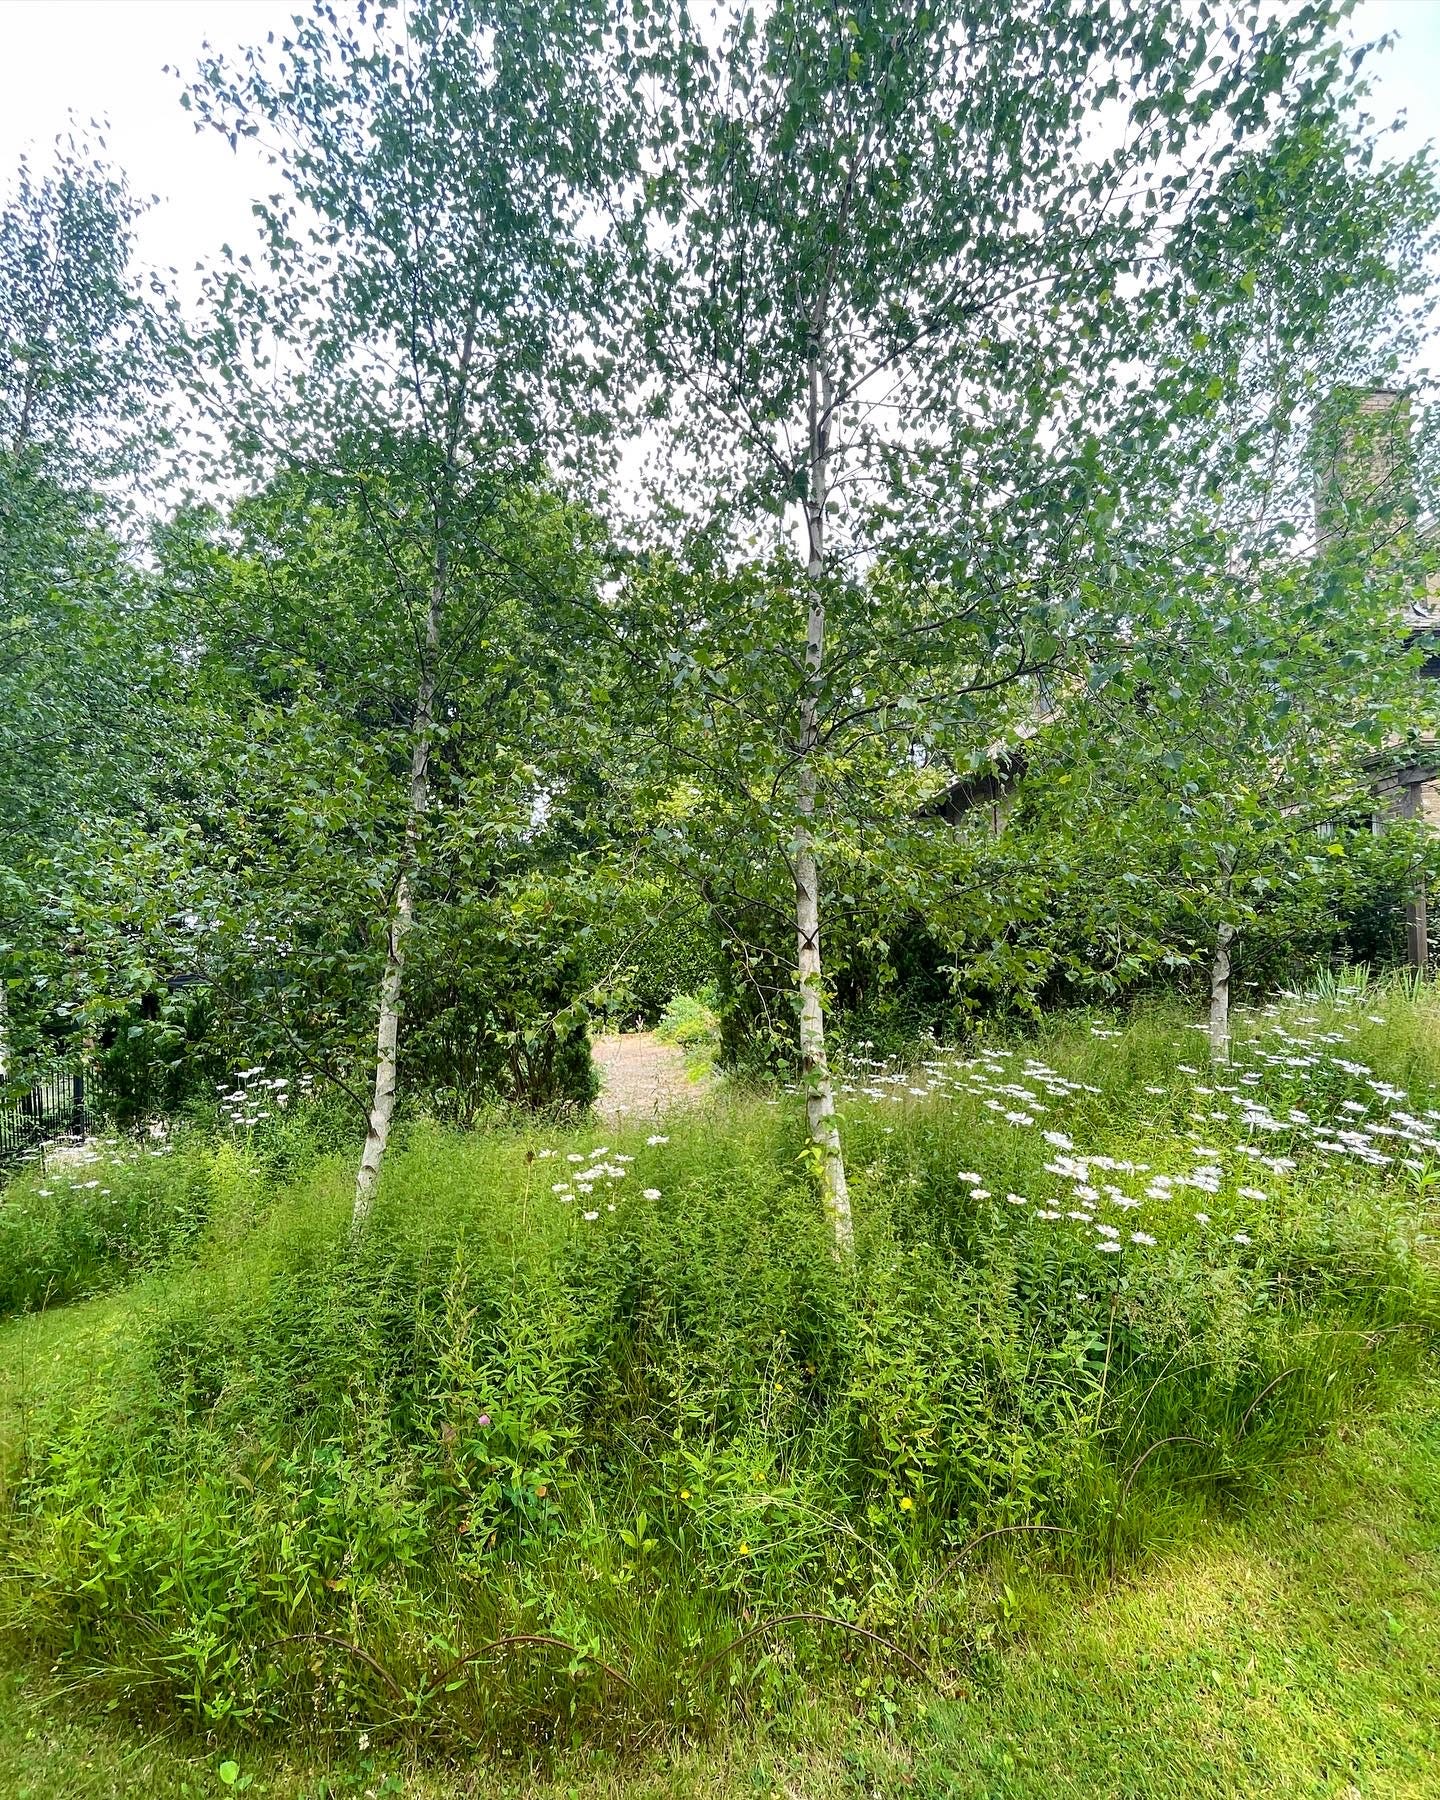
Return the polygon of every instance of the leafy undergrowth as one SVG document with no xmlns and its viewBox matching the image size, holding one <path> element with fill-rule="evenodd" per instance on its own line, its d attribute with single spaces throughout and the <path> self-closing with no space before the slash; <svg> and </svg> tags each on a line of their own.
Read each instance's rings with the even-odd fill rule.
<svg viewBox="0 0 1440 1800">
<path fill-rule="evenodd" d="M 262 1108 L 259 1098 L 243 1106 L 227 1095 L 218 1117 L 230 1122 L 230 1132 L 218 1136 L 190 1127 L 137 1143 L 112 1137 L 51 1152 L 44 1164 L 5 1188 L 0 1206 L 0 1317 L 93 1297 L 247 1232 L 266 1203 L 272 1177 L 312 1164 L 322 1144 L 336 1140 L 334 1109 L 311 1102 L 290 1112 Z M 265 1122 L 258 1136 L 253 1129 L 257 1118 Z"/>
<path fill-rule="evenodd" d="M 24 1182 L 11 1184 L 0 1207 L 0 1316 L 88 1297 L 162 1265 L 194 1244 L 204 1229 L 213 1198 L 212 1158 L 192 1141 L 178 1147 L 164 1142 L 136 1151 L 111 1141 L 63 1152 Z"/>
<path fill-rule="evenodd" d="M 707 1742 L 612 1754 L 562 1749 L 546 1757 L 428 1764 L 348 1734 L 321 1755 L 288 1756 L 237 1731 L 217 1733 L 212 1747 L 143 1736 L 92 1710 L 30 1668 L 0 1672 L 0 1792 L 16 1800 L 119 1800 L 224 1794 L 229 1763 L 255 1800 L 338 1800 L 342 1796 L 507 1800 L 815 1800 L 1222 1800 L 1360 1794 L 1367 1800 L 1429 1800 L 1440 1740 L 1440 1386 L 1432 1378 L 1384 1414 L 1343 1432 L 1322 1457 L 1291 1466 L 1242 1519 L 1213 1519 L 1202 1537 L 1150 1562 L 1137 1578 L 1083 1602 L 1016 1551 L 987 1571 L 997 1596 L 1007 1585 L 1031 1620 L 1023 1636 L 985 1658 L 958 1697 L 942 1702 L 915 1683 L 892 1695 L 847 1694 L 837 1685 L 807 1700 L 790 1721 L 746 1722 Z"/>
<path fill-rule="evenodd" d="M 662 1042 L 677 1046 L 685 1052 L 687 1070 L 693 1079 L 703 1079 L 714 1073 L 720 1046 L 720 1024 L 712 1002 L 714 996 L 681 994 L 674 997 L 668 1002 L 655 1034 Z"/>
<path fill-rule="evenodd" d="M 1432 997 L 1256 1017 L 1227 1077 L 1201 1075 L 1190 1031 L 1164 1016 L 961 1059 L 935 1056 L 922 1074 L 857 1069 L 845 1102 L 861 1246 L 853 1275 L 827 1254 L 790 1104 L 733 1104 L 649 1135 L 414 1131 L 358 1256 L 342 1249 L 349 1169 L 326 1161 L 286 1186 L 251 1168 L 251 1200 L 223 1208 L 182 1260 L 119 1295 L 15 1322 L 3 1335 L 6 1458 L 0 1504 L 0 1623 L 13 1656 L 140 1729 L 183 1727 L 225 1747 L 306 1742 L 317 1757 L 367 1737 L 376 1754 L 551 1756 L 575 1741 L 611 1755 L 704 1741 L 725 1721 L 802 1733 L 827 1707 L 907 1729 L 906 1778 L 939 1794 L 1031 1792 L 1043 1763 L 957 1761 L 975 1707 L 1035 1708 L 1033 1731 L 1063 1732 L 1008 1644 L 1073 1636 L 1069 1692 L 1077 1717 L 1094 1701 L 1074 1598 L 1180 1543 L 1213 1560 L 1241 1517 L 1292 1491 L 1296 1450 L 1327 1438 L 1420 1365 L 1438 1315 L 1428 1223 L 1440 1075 Z"/>
</svg>

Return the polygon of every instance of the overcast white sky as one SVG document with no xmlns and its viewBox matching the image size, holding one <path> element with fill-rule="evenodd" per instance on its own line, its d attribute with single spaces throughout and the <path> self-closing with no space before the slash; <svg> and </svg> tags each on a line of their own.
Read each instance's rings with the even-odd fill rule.
<svg viewBox="0 0 1440 1800">
<path fill-rule="evenodd" d="M 109 121 L 108 144 L 113 161 L 126 171 L 136 192 L 160 201 L 142 223 L 139 246 L 141 262 L 186 273 L 226 242 L 251 242 L 250 200 L 268 185 L 258 154 L 244 146 L 238 157 L 216 136 L 198 133 L 178 103 L 179 84 L 163 67 L 193 68 L 202 40 L 231 49 L 281 31 L 306 0 L 0 0 L 0 195 L 20 154 L 29 148 L 42 160 L 70 114 Z M 1361 37 L 1397 32 L 1401 44 L 1377 62 L 1376 107 L 1382 116 L 1407 111 L 1410 142 L 1440 139 L 1440 0 L 1362 0 L 1355 29 Z"/>
</svg>

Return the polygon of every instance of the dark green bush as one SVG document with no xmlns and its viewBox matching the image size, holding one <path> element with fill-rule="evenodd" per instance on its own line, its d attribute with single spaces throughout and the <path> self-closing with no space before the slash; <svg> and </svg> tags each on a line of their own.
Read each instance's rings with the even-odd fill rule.
<svg viewBox="0 0 1440 1800">
<path fill-rule="evenodd" d="M 591 1060 L 587 1010 L 581 998 L 589 983 L 588 967 L 576 947 L 573 922 L 544 915 L 532 920 L 502 919 L 493 907 L 451 907 L 415 940 L 411 956 L 405 1027 L 401 1043 L 401 1090 L 419 1096 L 442 1117 L 463 1124 L 497 1101 L 535 1110 L 588 1107 L 598 1092 L 598 1077 Z"/>
</svg>

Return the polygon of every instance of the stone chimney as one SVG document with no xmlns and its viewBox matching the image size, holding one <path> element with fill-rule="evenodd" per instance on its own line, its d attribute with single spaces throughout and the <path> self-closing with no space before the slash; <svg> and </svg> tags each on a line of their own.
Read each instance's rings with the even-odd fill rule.
<svg viewBox="0 0 1440 1800">
<path fill-rule="evenodd" d="M 1317 544 L 1322 547 L 1344 541 L 1376 550 L 1396 539 L 1413 521 L 1416 513 L 1410 393 L 1405 389 L 1337 387 L 1316 408 L 1312 439 L 1315 474 L 1315 519 Z"/>
</svg>

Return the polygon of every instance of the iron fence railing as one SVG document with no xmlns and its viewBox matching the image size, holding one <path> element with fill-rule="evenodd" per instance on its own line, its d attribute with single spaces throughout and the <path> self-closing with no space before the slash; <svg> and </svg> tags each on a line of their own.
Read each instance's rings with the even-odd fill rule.
<svg viewBox="0 0 1440 1800">
<path fill-rule="evenodd" d="M 62 1138 L 82 1140 L 89 1135 L 94 1123 L 92 1081 L 82 1068 L 55 1071 L 37 1079 L 18 1099 L 0 1105 L 0 1164 L 12 1164 L 38 1153 L 43 1144 Z"/>
</svg>

